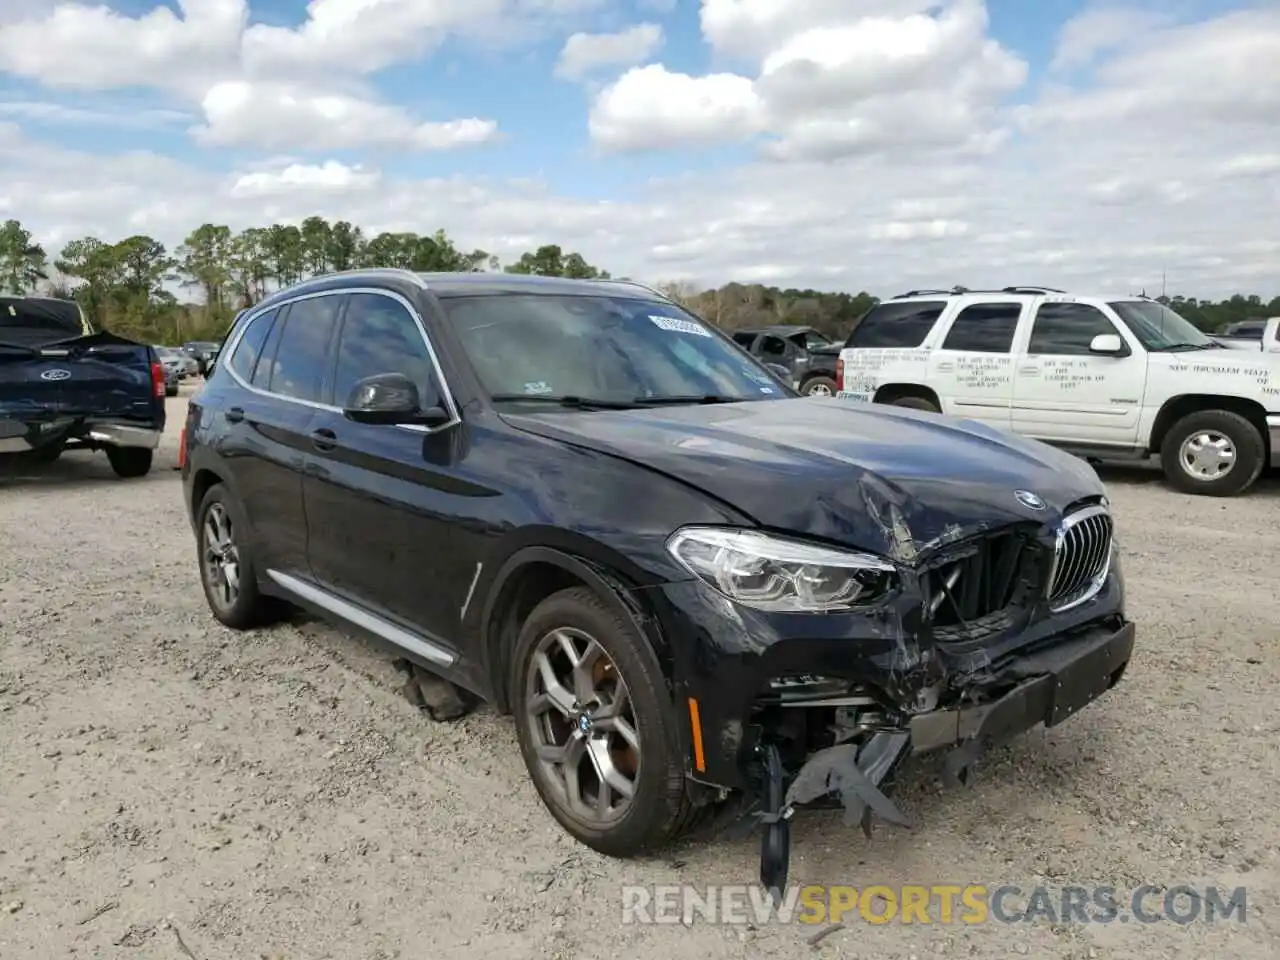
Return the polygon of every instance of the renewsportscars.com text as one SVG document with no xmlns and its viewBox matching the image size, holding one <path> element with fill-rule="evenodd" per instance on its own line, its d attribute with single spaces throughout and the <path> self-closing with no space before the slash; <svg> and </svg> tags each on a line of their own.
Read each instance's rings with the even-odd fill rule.
<svg viewBox="0 0 1280 960">
<path fill-rule="evenodd" d="M 1113 887 L 984 885 L 820 886 L 790 887 L 777 905 L 762 887 L 744 884 L 698 887 L 682 885 L 622 887 L 622 923 L 627 924 L 691 924 L 695 922 L 734 924 L 800 923 L 813 924 L 864 922 L 872 924 L 981 924 L 985 923 L 1124 924 L 1246 922 L 1247 888 L 1143 885 L 1128 891 Z"/>
</svg>

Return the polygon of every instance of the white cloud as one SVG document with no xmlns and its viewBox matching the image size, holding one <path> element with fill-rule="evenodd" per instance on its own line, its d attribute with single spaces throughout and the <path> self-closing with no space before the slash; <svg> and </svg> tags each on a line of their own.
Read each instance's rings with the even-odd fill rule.
<svg viewBox="0 0 1280 960">
<path fill-rule="evenodd" d="M 1087 9 L 1066 23 L 1060 33 L 1056 52 L 1051 65 L 1053 69 L 1068 69 L 1088 65 L 1100 55 L 1123 45 L 1135 37 L 1152 30 L 1168 20 L 1169 14 L 1163 11 L 1123 6 L 1096 6 Z"/>
<path fill-rule="evenodd" d="M 177 0 L 181 16 L 161 5 L 135 19 L 121 14 L 103 4 L 61 3 L 43 6 L 44 17 L 37 17 L 34 8 L 25 18 L 0 24 L 0 62 L 5 72 L 36 80 L 51 88 L 98 90 L 138 86 L 171 86 L 190 91 L 217 73 L 235 68 L 241 34 L 248 15 L 247 0 Z"/>
<path fill-rule="evenodd" d="M 891 294 L 910 287 L 1044 283 L 1076 290 L 1152 290 L 1166 270 L 1171 290 L 1202 296 L 1280 293 L 1274 216 L 1280 205 L 1280 11 L 1269 5 L 1202 22 L 1131 31 L 1093 47 L 1087 71 L 1064 70 L 1045 91 L 1017 86 L 1021 108 L 1006 105 L 1023 68 L 1015 55 L 992 42 L 980 3 L 964 0 L 926 18 L 926 4 L 871 0 L 704 0 L 703 19 L 717 72 L 697 77 L 655 64 L 627 71 L 592 104 L 592 136 L 616 149 L 765 140 L 768 158 L 646 184 L 604 200 L 560 195 L 536 181 L 496 181 L 461 175 L 426 179 L 375 165 L 354 146 L 372 141 L 384 148 L 421 147 L 451 140 L 450 131 L 371 98 L 354 69 L 310 79 L 237 72 L 212 78 L 186 100 L 207 110 L 201 136 L 221 143 L 262 144 L 290 158 L 219 169 L 204 158 L 191 165 L 151 154 L 89 155 L 35 140 L 4 119 L 26 121 L 22 108 L 0 113 L 0 209 L 20 217 L 51 248 L 88 232 L 112 239 L 143 230 L 173 245 L 203 221 L 226 222 L 236 229 L 319 214 L 377 230 L 447 231 L 461 246 L 487 248 L 509 261 L 539 243 L 556 242 L 615 272 L 651 281 L 682 280 L 716 285 L 733 279 Z M 554 15 L 581 0 L 548 0 L 542 15 Z"/>
<path fill-rule="evenodd" d="M 46 101 L 24 100 L 0 101 L 0 116 L 38 124 L 68 126 L 107 126 L 118 129 L 135 129 L 144 130 L 190 122 L 190 115 L 181 111 L 119 104 L 96 106 L 88 104 L 68 104 Z"/>
<path fill-rule="evenodd" d="M 661 47 L 664 37 L 660 26 L 650 23 L 641 23 L 615 33 L 594 34 L 580 32 L 572 34 L 566 41 L 561 51 L 555 71 L 557 75 L 567 79 L 579 79 L 603 67 L 630 66 L 649 59 Z"/>
<path fill-rule="evenodd" d="M 627 150 L 652 150 L 679 144 L 715 143 L 744 138 L 760 131 L 762 127 L 762 105 L 749 80 L 732 74 L 715 74 L 699 77 L 669 71 L 660 64 L 632 69 L 598 95 L 592 107 L 588 126 L 593 139 L 612 148 Z"/>
<path fill-rule="evenodd" d="M 703 0 L 703 28 L 712 42 L 747 50 L 773 28 L 772 45 L 760 58 L 756 79 L 725 73 L 695 79 L 655 66 L 630 72 L 598 95 L 592 111 L 591 133 L 603 147 L 624 150 L 683 141 L 736 140 L 759 133 L 772 135 L 764 154 L 780 161 L 829 160 L 895 147 L 921 150 L 990 150 L 1004 139 L 997 111 L 1002 98 L 1024 83 L 1027 65 L 987 36 L 987 13 L 982 0 L 955 0 L 938 14 L 917 11 L 918 3 L 833 3 L 828 0 L 800 0 L 786 19 L 779 0 Z"/>
<path fill-rule="evenodd" d="M 198 142 L 214 146 L 253 145 L 267 149 L 328 151 L 362 145 L 420 150 L 441 150 L 487 142 L 497 137 L 497 127 L 493 121 L 472 118 L 436 123 L 415 122 L 403 109 L 343 95 L 319 93 L 293 86 L 236 81 L 217 84 L 205 95 L 202 105 L 207 123 L 193 131 Z"/>
<path fill-rule="evenodd" d="M 466 117 L 432 124 L 416 120 L 400 107 L 379 103 L 365 95 L 357 77 L 431 49 L 452 31 L 490 30 L 492 21 L 507 16 L 552 16 L 590 0 L 310 0 L 305 21 L 295 29 L 249 23 L 248 0 L 178 0 L 178 14 L 162 5 L 133 18 L 101 4 L 64 2 L 28 7 L 0 27 L 0 70 L 39 82 L 52 89 L 101 90 L 151 87 L 204 109 L 205 123 L 191 128 L 198 143 L 205 145 L 325 150 L 364 146 L 417 150 L 438 150 L 487 142 L 497 134 L 493 121 Z M 74 108 L 37 107 L 29 102 L 10 105 L 8 115 L 43 113 L 43 120 L 65 122 Z M 140 126 L 141 114 L 129 125 Z"/>
<path fill-rule="evenodd" d="M 269 197 L 275 199 L 297 191 L 309 197 L 324 193 L 343 193 L 374 188 L 381 181 L 381 175 L 378 171 L 366 170 L 359 165 L 349 166 L 333 160 L 317 165 L 290 163 L 277 169 L 268 169 L 245 173 L 233 178 L 228 195 L 236 199 Z"/>
</svg>

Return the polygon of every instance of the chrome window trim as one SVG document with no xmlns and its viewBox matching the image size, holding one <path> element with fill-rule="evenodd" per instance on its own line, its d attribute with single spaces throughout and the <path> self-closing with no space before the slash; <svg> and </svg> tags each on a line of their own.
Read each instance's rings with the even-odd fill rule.
<svg viewBox="0 0 1280 960">
<path fill-rule="evenodd" d="M 1100 516 L 1106 516 L 1113 524 L 1111 537 L 1108 546 L 1106 559 L 1097 575 L 1089 581 L 1082 594 L 1063 605 L 1050 608 L 1051 613 L 1057 615 L 1075 608 L 1095 598 L 1102 590 L 1111 571 L 1115 548 L 1114 521 L 1107 506 L 1093 505 L 1074 512 L 1065 517 L 1057 529 L 1054 552 L 1046 587 L 1046 597 L 1052 591 L 1059 561 L 1061 548 L 1070 530 L 1083 521 Z"/>
<path fill-rule="evenodd" d="M 460 412 L 426 328 L 425 322 L 411 302 L 397 292 L 375 287 L 349 287 L 300 294 L 255 310 L 245 318 L 226 352 L 227 360 L 222 366 L 239 386 L 256 395 L 328 412 L 343 414 L 341 407 L 293 397 L 256 387 L 246 382 L 232 367 L 235 353 L 249 327 L 263 316 L 298 302 L 325 297 L 338 297 L 357 294 L 369 294 L 386 297 L 397 302 L 408 312 L 424 342 L 450 418 L 446 423 L 433 427 L 414 424 L 396 424 L 397 428 L 410 432 L 428 435 L 444 431 L 461 424 Z"/>
</svg>

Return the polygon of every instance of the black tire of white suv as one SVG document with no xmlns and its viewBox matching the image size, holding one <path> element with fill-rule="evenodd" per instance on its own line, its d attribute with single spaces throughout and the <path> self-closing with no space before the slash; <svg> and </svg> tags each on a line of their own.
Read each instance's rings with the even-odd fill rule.
<svg viewBox="0 0 1280 960">
<path fill-rule="evenodd" d="M 1170 428 L 1161 446 L 1161 463 L 1167 481 L 1179 491 L 1191 494 L 1224 497 L 1236 496 L 1248 489 L 1258 478 L 1265 464 L 1265 443 L 1261 433 L 1248 419 L 1234 412 L 1223 410 L 1203 410 L 1184 416 Z M 1197 440 L 1232 452 L 1232 462 L 1225 471 L 1213 477 L 1197 471 L 1189 460 Z"/>
<path fill-rule="evenodd" d="M 916 396 L 904 396 L 893 399 L 889 404 L 892 405 L 934 413 L 941 413 L 939 407 L 927 399 Z"/>
</svg>

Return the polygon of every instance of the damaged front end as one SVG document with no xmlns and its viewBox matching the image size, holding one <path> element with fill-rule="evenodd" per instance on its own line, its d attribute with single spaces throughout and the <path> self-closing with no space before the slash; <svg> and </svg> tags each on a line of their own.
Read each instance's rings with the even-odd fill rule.
<svg viewBox="0 0 1280 960">
<path fill-rule="evenodd" d="M 704 640 L 687 689 L 703 728 L 694 737 L 712 744 L 711 756 L 694 757 L 693 780 L 739 787 L 749 811 L 741 826 L 762 828 L 761 883 L 780 897 L 788 876 L 791 818 L 798 807 L 842 806 L 847 824 L 869 833 L 873 816 L 900 826 L 911 824 L 890 798 L 895 773 L 911 756 L 948 750 L 945 767 L 950 782 L 965 783 L 976 760 L 987 750 L 1041 724 L 1054 727 L 1118 683 L 1131 655 L 1135 630 L 1123 615 L 1123 581 L 1116 561 L 1111 518 L 1101 497 L 1074 503 L 1057 524 L 1021 523 L 964 537 L 922 553 L 914 565 L 902 564 L 897 590 L 884 604 L 855 616 L 757 616 L 719 602 L 718 613 L 751 633 L 754 642 L 729 642 L 710 616 L 700 617 Z M 700 673 L 716 686 L 697 682 Z"/>
</svg>

